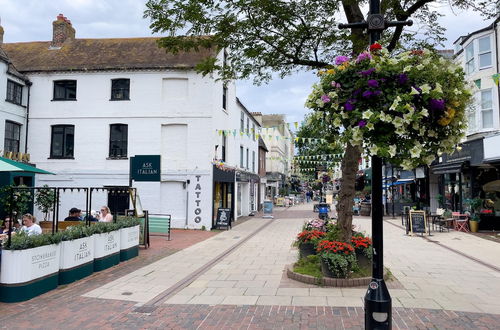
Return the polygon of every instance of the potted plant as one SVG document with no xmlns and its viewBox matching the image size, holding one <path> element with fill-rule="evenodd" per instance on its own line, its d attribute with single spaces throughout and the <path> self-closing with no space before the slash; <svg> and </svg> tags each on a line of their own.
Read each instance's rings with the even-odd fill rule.
<svg viewBox="0 0 500 330">
<path fill-rule="evenodd" d="M 57 287 L 60 261 L 60 249 L 61 233 L 51 234 L 42 234 L 29 236 L 22 231 L 11 237 L 10 245 L 4 242 L 1 261 L 0 286 L 0 301 L 5 302 L 17 302 L 27 300 L 51 290 Z"/>
<path fill-rule="evenodd" d="M 482 205 L 483 205 L 483 201 L 481 198 L 477 197 L 472 199 L 469 203 L 471 211 L 471 215 L 469 219 L 469 221 L 471 232 L 478 232 L 479 223 L 481 219 L 480 216 L 479 211 Z"/>
<path fill-rule="evenodd" d="M 40 211 L 43 213 L 44 217 L 43 221 L 48 221 L 50 212 L 53 211 L 56 198 L 56 194 L 54 190 L 50 189 L 48 185 L 45 185 L 42 187 L 47 189 L 40 189 L 36 192 L 35 197 L 35 203 Z"/>
<path fill-rule="evenodd" d="M 140 219 L 133 217 L 124 217 L 117 220 L 121 228 L 120 231 L 120 261 L 125 261 L 138 256 L 139 250 L 140 224 Z"/>
<path fill-rule="evenodd" d="M 304 258 L 310 255 L 316 254 L 316 247 L 315 245 L 317 241 L 325 236 L 326 234 L 325 232 L 317 230 L 304 230 L 297 235 L 297 240 L 296 242 L 298 246 L 299 250 L 300 258 Z"/>
<path fill-rule="evenodd" d="M 92 227 L 88 227 L 82 224 L 74 227 L 69 227 L 61 233 L 62 235 L 59 280 L 59 284 L 67 284 L 85 277 L 93 273 L 94 267 L 94 240 Z"/>
<path fill-rule="evenodd" d="M 355 252 L 352 245 L 344 242 L 323 240 L 318 243 L 317 250 L 318 254 L 320 255 L 322 272 L 324 276 L 336 278 L 348 278 L 352 269 L 357 265 Z"/>
<path fill-rule="evenodd" d="M 361 233 L 355 233 L 351 240 L 352 245 L 355 251 L 357 262 L 360 267 L 369 267 L 371 264 L 373 253 L 372 242 L 370 238 L 365 236 Z"/>
<path fill-rule="evenodd" d="M 12 187 L 27 188 L 27 186 L 23 185 L 16 186 L 12 185 L 13 186 L 5 186 L 0 189 L 0 204 L 3 206 L 4 210 L 8 215 L 13 214 L 14 216 L 14 220 L 20 219 L 22 215 L 26 213 L 29 209 L 32 198 L 32 193 L 28 190 L 22 189 L 16 190 L 12 192 Z"/>
<path fill-rule="evenodd" d="M 106 223 L 102 222 L 100 223 L 96 223 L 91 226 L 94 239 L 94 272 L 100 271 L 113 266 L 120 262 L 120 224 L 116 223 Z"/>
</svg>

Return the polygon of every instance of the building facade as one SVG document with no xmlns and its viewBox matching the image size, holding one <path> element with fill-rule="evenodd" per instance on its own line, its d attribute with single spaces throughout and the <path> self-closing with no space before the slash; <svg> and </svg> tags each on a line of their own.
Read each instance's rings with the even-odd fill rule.
<svg viewBox="0 0 500 330">
<path fill-rule="evenodd" d="M 240 146 L 245 149 L 244 171 L 257 173 L 257 166 L 252 167 L 252 156 L 257 157 L 258 141 L 247 138 L 248 142 L 223 141 L 216 132 L 223 125 L 232 125 L 240 116 L 242 104 L 236 99 L 234 84 L 222 82 L 196 73 L 193 67 L 204 58 L 214 55 L 223 63 L 225 53 L 208 49 L 187 53 L 169 54 L 157 47 L 156 38 L 77 39 L 71 22 L 60 14 L 53 23 L 53 41 L 5 44 L 3 48 L 16 68 L 31 81 L 28 146 L 32 162 L 58 175 L 39 178 L 39 185 L 78 187 L 129 187 L 130 158 L 137 155 L 161 155 L 161 180 L 157 182 L 132 182 L 139 193 L 143 208 L 156 215 L 172 215 L 172 227 L 195 228 L 211 228 L 214 224 L 214 198 L 216 170 L 213 159 L 225 158 L 228 165 L 238 166 Z M 93 196 L 92 209 L 107 205 L 115 212 L 121 213 L 128 207 L 128 195 L 113 197 L 104 191 Z M 72 207 L 85 208 L 85 195 L 76 192 L 62 196 L 60 209 L 64 212 Z M 231 190 L 226 192 L 231 196 L 228 203 L 237 209 L 238 203 L 232 199 L 238 192 L 234 176 Z M 251 210 L 250 184 L 248 190 L 248 206 L 241 206 L 243 216 Z"/>
</svg>

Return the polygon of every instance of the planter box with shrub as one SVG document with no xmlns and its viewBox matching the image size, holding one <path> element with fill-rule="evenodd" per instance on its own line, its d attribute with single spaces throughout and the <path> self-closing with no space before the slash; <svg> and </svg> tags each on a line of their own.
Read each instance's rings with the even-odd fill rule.
<svg viewBox="0 0 500 330">
<path fill-rule="evenodd" d="M 94 232 L 94 272 L 100 271 L 118 264 L 120 261 L 120 228 L 119 224 L 111 223 L 98 223 L 91 226 Z"/>
<path fill-rule="evenodd" d="M 0 281 L 0 301 L 5 302 L 17 302 L 27 300 L 56 288 L 58 284 L 58 280 L 60 260 L 60 245 L 61 235 L 55 235 L 47 234 L 28 236 L 24 233 L 19 233 L 12 236 L 12 241 L 10 246 L 4 246 L 2 253 Z"/>
<path fill-rule="evenodd" d="M 88 276 L 92 274 L 94 270 L 94 238 L 92 234 L 92 227 L 79 226 L 70 228 L 62 233 L 61 252 L 61 256 L 59 278 L 59 284 L 67 284 Z"/>
<path fill-rule="evenodd" d="M 138 256 L 139 250 L 140 223 L 138 218 L 126 218 L 118 222 L 122 228 L 120 230 L 120 261 L 125 261 Z"/>
</svg>

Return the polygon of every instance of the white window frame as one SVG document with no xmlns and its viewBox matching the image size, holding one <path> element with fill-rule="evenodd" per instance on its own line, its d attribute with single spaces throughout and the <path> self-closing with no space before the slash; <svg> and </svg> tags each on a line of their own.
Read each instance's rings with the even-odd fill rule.
<svg viewBox="0 0 500 330">
<path fill-rule="evenodd" d="M 493 101 L 493 90 L 494 89 L 490 88 L 488 89 L 484 89 L 480 91 L 479 96 L 480 102 L 480 106 L 479 106 L 481 114 L 480 118 L 481 122 L 481 128 L 484 129 L 490 129 L 494 128 L 494 122 Z M 490 95 L 490 100 L 491 104 L 489 108 L 483 108 L 483 93 L 486 93 L 484 92 L 489 92 L 491 96 Z M 485 112 L 489 112 L 492 114 L 491 117 L 492 121 L 491 122 L 491 126 L 489 127 L 485 127 L 484 125 L 484 121 L 483 117 Z"/>
<path fill-rule="evenodd" d="M 492 39 L 490 35 L 488 35 L 477 39 L 478 45 L 478 64 L 479 70 L 480 70 L 492 67 L 493 63 L 492 52 L 492 48 L 491 41 Z M 479 46 L 479 44 L 480 40 L 485 39 L 487 38 L 489 41 L 489 50 L 481 52 Z M 489 52 L 490 58 L 490 65 L 485 66 L 481 66 L 480 57 L 482 55 L 488 54 Z"/>
<path fill-rule="evenodd" d="M 470 42 L 464 49 L 465 55 L 464 53 L 465 63 L 465 68 L 466 74 L 470 74 L 474 72 L 475 70 L 475 61 L 474 44 L 474 40 Z M 469 48 L 472 48 L 472 54 L 469 59 L 468 55 L 469 53 L 468 50 Z M 473 66 L 472 67 L 472 69 L 470 71 L 469 65 Z"/>
</svg>

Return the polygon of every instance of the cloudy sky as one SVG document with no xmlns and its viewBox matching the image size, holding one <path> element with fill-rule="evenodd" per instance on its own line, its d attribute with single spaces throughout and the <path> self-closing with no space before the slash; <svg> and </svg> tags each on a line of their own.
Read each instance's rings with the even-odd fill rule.
<svg viewBox="0 0 500 330">
<path fill-rule="evenodd" d="M 150 36 L 149 21 L 143 18 L 145 0 L 52 0 L 48 1 L 32 0 L 0 0 L 0 19 L 5 31 L 4 42 L 40 41 L 52 39 L 52 22 L 58 14 L 62 13 L 71 20 L 78 38 L 131 37 Z M 282 80 L 277 78 L 267 85 L 255 86 L 249 81 L 242 81 L 237 83 L 237 93 L 241 101 L 252 111 L 259 111 L 263 113 L 286 113 L 289 122 L 300 121 L 308 111 L 303 106 L 312 84 L 316 80 L 316 76 L 310 72 L 302 72 Z M 460 11 L 452 11 L 447 4 L 443 4 L 438 8 L 446 15 L 441 19 L 441 23 L 447 30 L 447 48 L 451 48 L 452 43 L 460 36 L 487 26 L 491 21 L 484 21 L 478 14 Z"/>
</svg>

